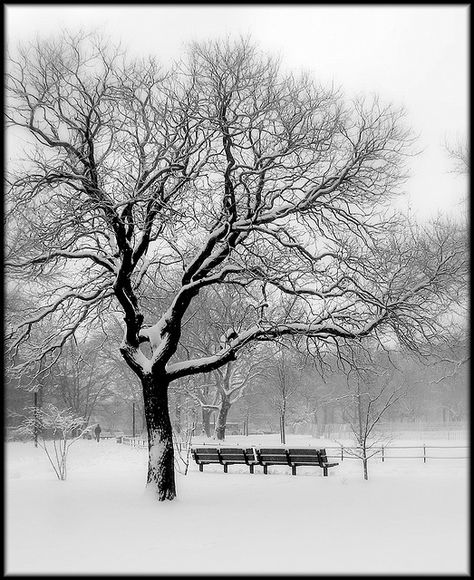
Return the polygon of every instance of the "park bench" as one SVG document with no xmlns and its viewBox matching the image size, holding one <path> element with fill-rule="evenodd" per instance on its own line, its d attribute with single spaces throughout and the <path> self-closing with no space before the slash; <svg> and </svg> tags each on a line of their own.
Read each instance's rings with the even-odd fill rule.
<svg viewBox="0 0 474 580">
<path fill-rule="evenodd" d="M 323 469 L 323 475 L 328 476 L 328 468 L 339 465 L 336 462 L 329 463 L 325 449 L 305 448 L 286 449 L 284 448 L 218 448 L 204 447 L 191 449 L 193 458 L 199 466 L 199 470 L 202 471 L 205 464 L 219 464 L 223 465 L 225 474 L 228 472 L 228 465 L 240 464 L 244 464 L 249 466 L 250 473 L 254 473 L 255 464 L 263 467 L 264 474 L 268 474 L 268 467 L 274 465 L 286 465 L 291 467 L 292 471 L 292 475 L 296 475 L 296 468 L 300 466 L 317 466 Z"/>
<path fill-rule="evenodd" d="M 255 450 L 258 463 L 263 466 L 264 474 L 268 474 L 268 466 L 275 465 L 287 465 L 291 467 L 292 471 L 292 475 L 296 475 L 296 468 L 299 466 L 317 466 L 323 469 L 323 475 L 328 476 L 328 468 L 338 465 L 338 463 L 329 463 L 325 449 L 305 448 L 295 448 L 291 449 L 277 448 L 257 448 Z"/>
<path fill-rule="evenodd" d="M 231 465 L 241 464 L 249 466 L 250 473 L 254 473 L 254 466 L 256 463 L 255 457 L 252 448 L 212 448 L 203 447 L 201 448 L 195 448 L 191 450 L 193 458 L 199 466 L 199 470 L 202 471 L 205 464 L 223 464 L 224 472 L 228 474 L 228 466 Z"/>
<path fill-rule="evenodd" d="M 292 475 L 296 475 L 296 467 L 301 466 L 310 466 L 317 465 L 323 469 L 323 475 L 328 477 L 328 468 L 336 466 L 340 463 L 335 462 L 331 463 L 328 461 L 327 454 L 325 449 L 303 448 L 297 448 L 295 449 L 288 449 L 289 458 L 289 462 L 292 469 Z"/>
<path fill-rule="evenodd" d="M 268 467 L 274 465 L 290 465 L 289 460 L 288 450 L 281 448 L 264 448 L 260 449 L 256 448 L 255 451 L 256 455 L 259 465 L 263 466 L 264 475 L 268 473 Z"/>
</svg>

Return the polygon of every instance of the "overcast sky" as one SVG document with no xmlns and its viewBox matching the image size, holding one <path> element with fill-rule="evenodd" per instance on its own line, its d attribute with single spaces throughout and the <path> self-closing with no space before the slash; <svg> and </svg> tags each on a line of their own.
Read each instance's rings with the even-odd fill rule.
<svg viewBox="0 0 474 580">
<path fill-rule="evenodd" d="M 443 147 L 446 140 L 453 144 L 468 140 L 468 39 L 469 5 L 371 6 L 309 6 L 301 5 L 221 6 L 83 5 L 33 5 L 13 6 L 6 6 L 7 48 L 14 47 L 18 41 L 31 39 L 36 35 L 55 35 L 61 28 L 101 30 L 137 55 L 154 54 L 165 63 L 179 56 L 188 41 L 249 34 L 263 50 L 280 55 L 285 67 L 308 70 L 321 81 L 342 87 L 348 97 L 363 93 L 377 93 L 383 101 L 406 106 L 410 126 L 419 137 L 417 147 L 424 152 L 410 162 L 412 176 L 405 186 L 412 211 L 421 217 L 460 210 L 460 204 L 467 190 L 467 179 L 452 174 L 452 163 Z"/>
</svg>

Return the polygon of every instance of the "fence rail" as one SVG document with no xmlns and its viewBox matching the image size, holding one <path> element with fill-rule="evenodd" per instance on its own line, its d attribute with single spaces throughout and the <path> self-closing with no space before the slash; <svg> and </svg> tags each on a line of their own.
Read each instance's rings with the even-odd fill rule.
<svg viewBox="0 0 474 580">
<path fill-rule="evenodd" d="M 395 459 L 421 459 L 425 464 L 428 459 L 432 460 L 441 459 L 470 459 L 468 451 L 464 454 L 460 455 L 451 455 L 445 454 L 431 455 L 426 452 L 432 450 L 449 450 L 449 452 L 456 450 L 469 450 L 469 446 L 429 446 L 425 445 L 413 446 L 400 446 L 382 445 L 380 446 L 373 446 L 367 449 L 368 458 L 372 459 L 379 457 L 382 462 Z M 347 459 L 360 459 L 362 451 L 362 447 L 339 445 L 341 446 L 330 446 L 326 447 L 326 451 L 337 450 L 337 454 L 332 454 L 328 453 L 328 458 L 344 460 Z M 422 455 L 410 454 L 399 455 L 398 450 L 407 450 L 422 451 Z"/>
<path fill-rule="evenodd" d="M 469 450 L 469 446 L 429 446 L 425 445 L 413 446 L 402 446 L 382 445 L 368 448 L 369 460 L 379 458 L 383 463 L 387 460 L 406 459 L 414 459 L 423 460 L 424 464 L 428 460 L 461 459 L 465 460 L 470 459 L 468 451 L 461 455 L 447 455 L 449 454 L 434 455 L 427 453 L 433 450 L 449 450 L 449 452 L 456 450 Z M 361 448 L 354 446 L 342 446 L 326 446 L 327 455 L 329 459 L 338 459 L 342 461 L 349 459 L 360 459 Z M 148 443 L 146 439 L 135 437 L 122 437 L 121 442 L 133 447 L 144 448 L 148 448 Z M 398 454 L 398 450 L 405 450 L 422 451 L 421 455 Z M 229 445 L 229 443 L 212 443 L 210 444 L 202 443 L 201 446 L 210 445 L 217 447 L 220 445 Z M 181 452 L 186 445 L 178 442 L 174 446 Z"/>
<path fill-rule="evenodd" d="M 148 448 L 148 443 L 147 439 L 143 439 L 142 437 L 121 437 L 117 438 L 117 442 L 132 446 L 133 447 L 144 448 Z M 174 442 L 174 445 L 177 451 L 181 451 L 186 450 L 186 444 L 179 442 Z"/>
<path fill-rule="evenodd" d="M 135 437 L 120 437 L 121 441 L 120 442 L 117 438 L 117 441 L 127 445 L 129 445 L 133 447 L 140 447 L 144 448 L 148 447 L 148 443 L 146 439 Z"/>
</svg>

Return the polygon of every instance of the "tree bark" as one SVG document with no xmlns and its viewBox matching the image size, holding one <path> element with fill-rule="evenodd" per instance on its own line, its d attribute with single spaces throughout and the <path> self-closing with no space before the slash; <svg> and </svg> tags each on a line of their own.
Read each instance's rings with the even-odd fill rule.
<svg viewBox="0 0 474 580">
<path fill-rule="evenodd" d="M 177 434 L 179 435 L 181 431 L 181 402 L 182 401 L 178 400 L 175 405 L 175 419 L 176 417 L 175 425 L 175 429 Z"/>
<path fill-rule="evenodd" d="M 216 438 L 219 440 L 225 440 L 225 434 L 227 418 L 228 413 L 231 405 L 226 401 L 221 404 L 218 415 L 215 431 Z"/>
<path fill-rule="evenodd" d="M 364 480 L 368 480 L 368 462 L 367 458 L 365 454 L 365 450 L 364 449 L 363 458 L 362 460 L 363 462 Z"/>
<path fill-rule="evenodd" d="M 208 408 L 204 407 L 202 407 L 202 423 L 204 432 L 207 437 L 211 437 L 211 435 L 210 420 L 212 411 Z"/>
<path fill-rule="evenodd" d="M 145 376 L 142 381 L 146 422 L 147 427 L 149 456 L 148 463 L 147 487 L 152 489 L 159 501 L 172 500 L 176 497 L 176 493 L 174 469 L 174 455 L 172 431 L 168 405 L 168 390 L 169 382 L 167 378 L 163 376 L 150 374 Z"/>
<path fill-rule="evenodd" d="M 286 415 L 282 414 L 280 416 L 280 434 L 281 442 L 282 444 L 286 444 L 286 439 L 285 420 L 285 416 Z"/>
</svg>

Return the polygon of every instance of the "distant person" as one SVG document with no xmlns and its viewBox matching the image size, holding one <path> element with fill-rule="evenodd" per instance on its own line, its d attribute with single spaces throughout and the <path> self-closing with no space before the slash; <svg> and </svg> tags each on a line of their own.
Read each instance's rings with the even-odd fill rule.
<svg viewBox="0 0 474 580">
<path fill-rule="evenodd" d="M 100 440 L 101 427 L 98 423 L 94 431 L 95 433 L 96 441 L 99 442 Z"/>
</svg>

